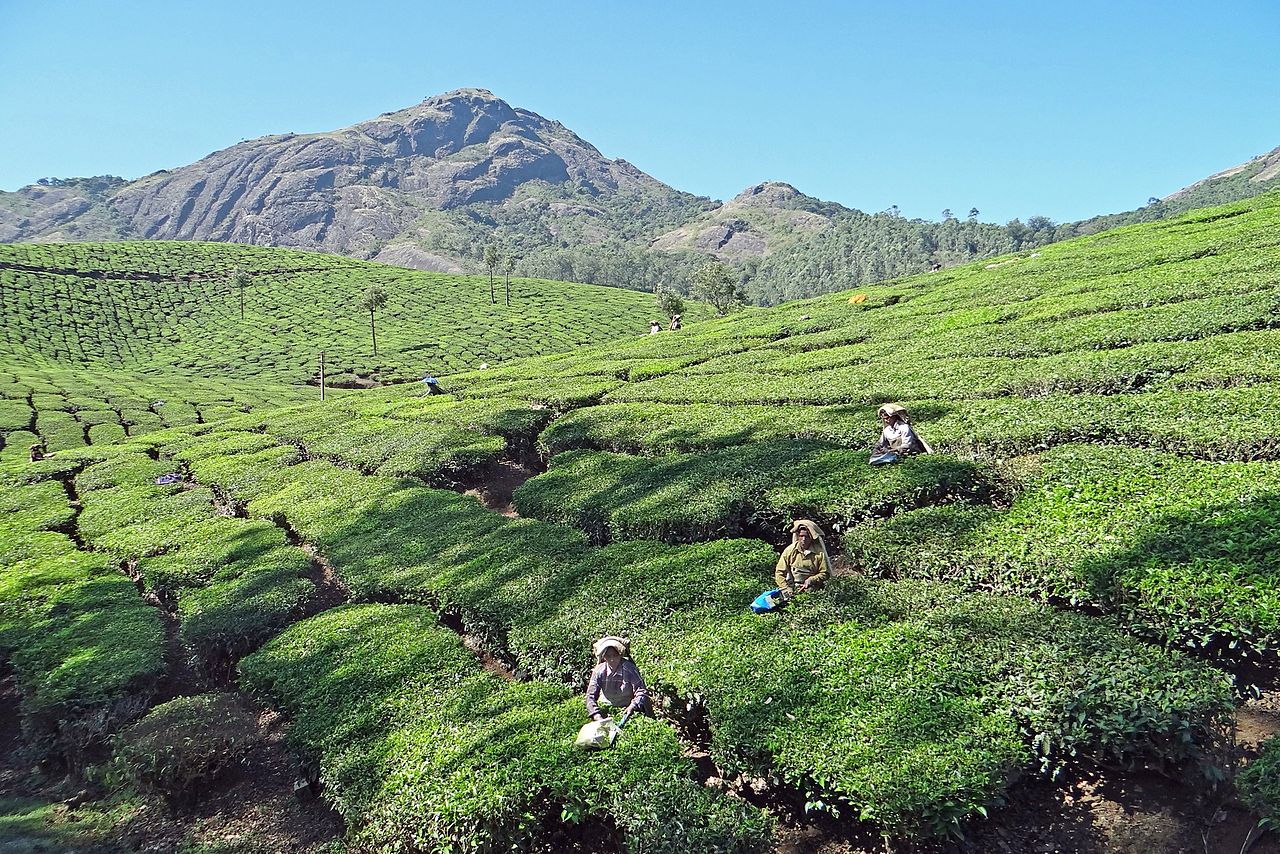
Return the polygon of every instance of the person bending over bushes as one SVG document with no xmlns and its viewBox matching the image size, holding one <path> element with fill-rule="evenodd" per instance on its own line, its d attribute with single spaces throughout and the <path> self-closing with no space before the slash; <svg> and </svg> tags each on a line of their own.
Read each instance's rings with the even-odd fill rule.
<svg viewBox="0 0 1280 854">
<path fill-rule="evenodd" d="M 775 569 L 775 583 L 787 600 L 798 592 L 819 589 L 831 575 L 831 564 L 820 528 L 813 521 L 801 519 L 794 521 L 791 527 L 792 541 L 782 552 Z"/>
<path fill-rule="evenodd" d="M 932 453 L 932 449 L 917 435 L 911 425 L 906 409 L 898 404 L 888 403 L 879 408 L 878 414 L 884 427 L 879 442 L 874 446 L 869 463 L 875 465 L 894 463 L 906 456 L 921 453 Z"/>
<path fill-rule="evenodd" d="M 598 663 L 592 672 L 587 686 L 585 702 L 588 713 L 593 721 L 603 720 L 609 711 L 622 710 L 626 713 L 637 711 L 651 716 L 647 690 L 644 680 L 630 656 L 628 640 L 613 636 L 605 636 L 594 643 L 593 651 Z"/>
</svg>

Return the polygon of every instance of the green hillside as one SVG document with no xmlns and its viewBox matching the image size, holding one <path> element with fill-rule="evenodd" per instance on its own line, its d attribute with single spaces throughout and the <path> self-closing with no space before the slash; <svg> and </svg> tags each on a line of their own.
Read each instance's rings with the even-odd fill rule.
<svg viewBox="0 0 1280 854">
<path fill-rule="evenodd" d="M 769 851 L 778 821 L 816 813 L 897 840 L 964 832 L 1032 774 L 1069 773 L 1078 761 L 1161 766 L 1195 786 L 1221 778 L 1234 698 L 1280 652 L 1278 398 L 1280 371 L 1280 195 L 1272 195 L 929 274 L 758 311 L 442 377 L 443 396 L 411 383 L 141 433 L 116 444 L 67 449 L 40 463 L 4 463 L 0 643 L 22 686 L 24 727 L 46 758 L 75 768 L 101 760 L 102 734 L 142 715 L 167 673 L 162 616 L 208 685 L 244 693 L 289 715 L 289 745 L 313 765 L 356 850 L 526 850 L 573 828 L 618 850 Z M 661 709 L 601 754 L 572 748 L 594 637 L 625 633 Z M 771 582 L 777 551 L 792 518 L 814 518 L 828 533 L 839 576 L 777 614 L 754 616 L 744 606 Z M 935 451 L 886 469 L 866 465 L 879 403 L 902 401 Z M 487 486 L 497 466 L 517 461 L 538 471 L 514 493 L 515 518 L 488 508 L 462 490 Z M 690 752 L 706 751 L 731 791 L 696 784 Z M 1262 764 L 1245 791 L 1257 810 L 1276 814 Z M 466 648 L 456 629 L 493 659 L 531 678 L 506 681 Z M 164 608 L 141 604 L 133 580 Z M 734 797 L 753 785 L 767 800 Z"/>
<path fill-rule="evenodd" d="M 171 373 L 300 385 L 317 377 L 319 351 L 326 351 L 329 374 L 340 382 L 358 377 L 391 381 L 443 374 L 646 332 L 654 311 L 653 297 L 630 291 L 531 279 L 512 279 L 509 306 L 502 275 L 495 277 L 493 304 L 488 278 L 427 273 L 322 254 L 219 243 L 129 242 L 117 243 L 0 245 L 0 300 L 4 313 L 3 356 L 20 359 L 39 356 L 69 364 L 128 370 L 146 377 Z M 373 285 L 384 289 L 387 305 L 375 315 L 379 354 L 373 357 L 369 313 L 360 307 L 364 292 Z M 240 290 L 233 281 L 237 269 L 247 273 L 243 321 L 240 317 Z"/>
</svg>

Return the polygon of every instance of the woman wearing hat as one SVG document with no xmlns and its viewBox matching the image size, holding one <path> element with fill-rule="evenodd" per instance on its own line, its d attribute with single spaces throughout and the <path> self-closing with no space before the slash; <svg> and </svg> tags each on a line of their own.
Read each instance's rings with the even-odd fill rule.
<svg viewBox="0 0 1280 854">
<path fill-rule="evenodd" d="M 615 636 L 605 636 L 594 643 L 593 651 L 598 663 L 591 674 L 586 691 L 586 707 L 591 720 L 600 720 L 607 716 L 601 709 L 601 704 L 629 712 L 636 711 L 646 714 L 650 713 L 646 685 L 636 666 L 629 656 L 629 641 Z"/>
<path fill-rule="evenodd" d="M 919 453 L 930 453 L 931 449 L 913 430 L 905 407 L 893 402 L 880 407 L 878 411 L 883 427 L 881 438 L 872 451 L 871 464 L 876 465 L 896 462 L 904 456 Z"/>
<path fill-rule="evenodd" d="M 795 520 L 791 528 L 793 542 L 784 549 L 775 568 L 775 582 L 788 598 L 798 592 L 820 588 L 830 575 L 831 565 L 820 528 L 811 520 Z"/>
</svg>

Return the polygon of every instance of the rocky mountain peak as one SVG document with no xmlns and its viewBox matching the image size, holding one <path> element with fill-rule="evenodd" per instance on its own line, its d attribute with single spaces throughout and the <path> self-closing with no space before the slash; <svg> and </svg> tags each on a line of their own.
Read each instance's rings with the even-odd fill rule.
<svg viewBox="0 0 1280 854">
<path fill-rule="evenodd" d="M 464 88 L 429 97 L 415 105 L 336 131 L 263 136 L 217 151 L 186 167 L 157 172 L 98 197 L 63 193 L 66 198 L 38 200 L 46 218 L 0 212 L 0 240 L 22 239 L 34 231 L 62 238 L 84 234 L 79 218 L 106 223 L 121 236 L 161 239 L 225 241 L 315 249 L 360 257 L 378 256 L 392 242 L 432 242 L 428 211 L 446 212 L 478 206 L 518 205 L 532 197 L 590 196 L 598 209 L 616 197 L 653 199 L 659 209 L 683 210 L 695 201 L 622 161 L 612 161 L 560 123 L 514 107 L 484 88 Z M 564 212 L 548 208 L 550 237 L 562 242 Z M 492 215 L 488 208 L 444 230 L 453 236 Z M 599 225 L 577 229 L 595 235 Z"/>
<path fill-rule="evenodd" d="M 732 199 L 726 206 L 783 207 L 787 203 L 801 196 L 800 192 L 791 185 L 783 182 L 764 182 L 747 188 Z"/>
</svg>

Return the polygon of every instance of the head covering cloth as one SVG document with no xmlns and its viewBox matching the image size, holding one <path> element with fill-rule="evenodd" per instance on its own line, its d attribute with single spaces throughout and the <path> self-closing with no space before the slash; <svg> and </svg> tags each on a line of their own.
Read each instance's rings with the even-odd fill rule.
<svg viewBox="0 0 1280 854">
<path fill-rule="evenodd" d="M 826 569 L 829 573 L 833 567 L 825 544 L 823 532 L 815 522 L 805 519 L 798 519 L 793 521 L 791 528 L 792 538 L 792 545 L 798 547 L 797 534 L 802 528 L 808 531 L 813 542 L 822 552 Z"/>
<path fill-rule="evenodd" d="M 606 636 L 601 638 L 594 643 L 592 648 L 593 654 L 597 661 L 601 660 L 606 649 L 611 647 L 616 649 L 623 658 L 629 657 L 629 640 L 618 636 Z"/>
<path fill-rule="evenodd" d="M 887 403 L 878 408 L 878 415 L 893 417 L 900 417 L 904 422 L 909 424 L 910 420 L 905 407 L 896 403 Z"/>
</svg>

